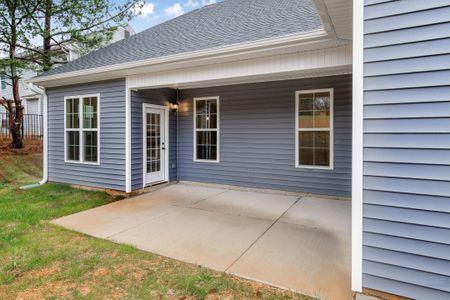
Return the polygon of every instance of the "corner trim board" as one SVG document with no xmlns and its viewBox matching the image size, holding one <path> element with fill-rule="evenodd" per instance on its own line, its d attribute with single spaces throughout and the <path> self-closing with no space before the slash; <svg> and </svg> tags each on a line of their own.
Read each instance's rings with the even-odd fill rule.
<svg viewBox="0 0 450 300">
<path fill-rule="evenodd" d="M 352 93 L 353 97 L 352 104 L 352 173 L 352 290 L 356 292 L 362 292 L 362 268 L 363 250 L 362 246 L 363 228 L 362 229 L 363 221 L 363 164 L 363 80 L 364 72 L 364 62 L 363 58 L 364 48 L 364 1 L 357 0 L 353 0 L 353 76 Z"/>
<path fill-rule="evenodd" d="M 125 135 L 126 139 L 125 148 L 125 189 L 126 193 L 130 193 L 132 191 L 131 180 L 131 90 L 129 87 L 129 79 L 130 78 L 126 77 L 125 88 L 125 115 L 126 113 L 125 120 L 126 125 L 125 128 Z"/>
</svg>

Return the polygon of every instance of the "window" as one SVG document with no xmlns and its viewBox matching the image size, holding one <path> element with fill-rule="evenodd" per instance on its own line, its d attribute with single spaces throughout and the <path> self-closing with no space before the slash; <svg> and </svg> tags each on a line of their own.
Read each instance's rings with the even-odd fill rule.
<svg viewBox="0 0 450 300">
<path fill-rule="evenodd" d="M 1 90 L 5 90 L 7 86 L 6 80 L 6 76 L 4 74 L 0 74 L 1 88 Z"/>
<path fill-rule="evenodd" d="M 321 90 L 298 91 L 296 95 L 296 167 L 333 169 L 333 89 L 323 89 Z"/>
<path fill-rule="evenodd" d="M 99 130 L 98 126 L 99 112 L 99 95 L 87 95 L 89 96 L 65 97 L 65 160 L 68 162 L 76 162 L 92 164 L 98 164 L 99 160 Z"/>
<path fill-rule="evenodd" d="M 194 98 L 194 161 L 219 162 L 219 97 L 206 97 L 204 98 Z"/>
</svg>

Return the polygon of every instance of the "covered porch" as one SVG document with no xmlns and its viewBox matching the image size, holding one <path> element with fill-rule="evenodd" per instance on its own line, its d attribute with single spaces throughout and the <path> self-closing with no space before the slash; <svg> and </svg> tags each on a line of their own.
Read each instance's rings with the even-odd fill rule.
<svg viewBox="0 0 450 300">
<path fill-rule="evenodd" d="M 313 195 L 215 185 L 183 183 L 160 186 L 147 194 L 57 219 L 54 223 L 89 235 L 135 246 L 140 249 L 276 286 L 289 289 L 321 299 L 351 299 L 350 275 L 351 201 L 330 197 L 318 197 Z"/>
</svg>

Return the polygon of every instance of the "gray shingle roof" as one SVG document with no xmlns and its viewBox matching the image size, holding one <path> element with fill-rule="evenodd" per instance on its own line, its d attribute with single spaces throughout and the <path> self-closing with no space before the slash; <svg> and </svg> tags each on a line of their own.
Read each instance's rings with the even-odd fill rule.
<svg viewBox="0 0 450 300">
<path fill-rule="evenodd" d="M 307 32 L 323 28 L 321 21 L 311 0 L 225 0 L 225 1 L 203 7 L 136 34 L 124 40 L 119 41 L 40 75 L 45 76 L 141 60 L 160 57 L 245 42 L 297 33 Z"/>
</svg>

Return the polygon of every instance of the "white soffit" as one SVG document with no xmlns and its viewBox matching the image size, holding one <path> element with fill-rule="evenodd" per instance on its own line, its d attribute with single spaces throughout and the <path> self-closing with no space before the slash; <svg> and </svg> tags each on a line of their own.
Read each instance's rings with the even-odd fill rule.
<svg viewBox="0 0 450 300">
<path fill-rule="evenodd" d="M 128 76 L 128 84 L 129 88 L 138 89 L 149 88 L 172 87 L 184 88 L 206 86 L 265 81 L 333 75 L 347 73 L 351 73 L 352 55 L 352 44 L 348 44 L 325 49 L 314 50 L 256 58 L 224 63 L 219 63 L 201 66 L 143 74 Z"/>
<path fill-rule="evenodd" d="M 352 20 L 353 16 L 352 9 L 352 0 L 313 0 L 324 25 L 326 30 L 333 30 L 337 38 L 342 39 L 348 40 L 352 40 Z"/>
</svg>

